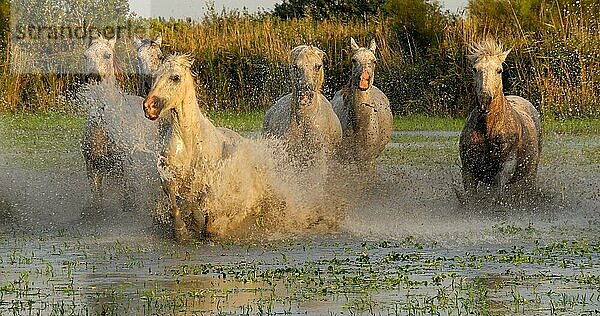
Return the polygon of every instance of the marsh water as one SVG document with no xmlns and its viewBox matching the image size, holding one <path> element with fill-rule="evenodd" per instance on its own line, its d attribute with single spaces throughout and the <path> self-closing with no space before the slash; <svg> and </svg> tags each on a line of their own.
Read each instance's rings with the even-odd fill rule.
<svg viewBox="0 0 600 316">
<path fill-rule="evenodd" d="M 600 183 L 600 140 L 596 135 L 546 134 L 539 176 L 539 192 L 526 203 L 499 203 L 491 199 L 476 206 L 463 206 L 459 201 L 458 133 L 453 131 L 396 131 L 373 178 L 351 198 L 339 229 L 226 241 L 207 241 L 186 245 L 174 243 L 169 225 L 156 220 L 156 204 L 160 207 L 162 195 L 156 180 L 147 175 L 139 178 L 139 208 L 122 212 L 117 186 L 113 184 L 100 206 L 93 205 L 80 148 L 81 124 L 52 122 L 54 129 L 43 128 L 49 122 L 36 122 L 40 128 L 20 128 L 13 118 L 2 117 L 0 140 L 0 314 L 150 315 L 245 314 L 374 315 L 487 314 L 590 314 L 600 310 Z"/>
</svg>

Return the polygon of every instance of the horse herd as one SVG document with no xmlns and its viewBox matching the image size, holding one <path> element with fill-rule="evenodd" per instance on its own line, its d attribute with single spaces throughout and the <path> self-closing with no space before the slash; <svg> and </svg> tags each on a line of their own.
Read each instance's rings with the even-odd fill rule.
<svg viewBox="0 0 600 316">
<path fill-rule="evenodd" d="M 251 217 L 257 217 L 266 204 L 284 205 L 288 203 L 278 191 L 257 143 L 229 129 L 215 126 L 203 113 L 198 104 L 192 66 L 194 60 L 188 55 L 172 55 L 163 59 L 161 50 L 162 36 L 151 39 L 134 38 L 139 66 L 138 73 L 142 79 L 137 94 L 144 97 L 125 95 L 117 86 L 120 79 L 118 61 L 114 53 L 116 39 L 106 39 L 100 35 L 94 39 L 85 53 L 88 74 L 98 83 L 117 88 L 114 93 L 102 92 L 102 98 L 109 98 L 132 115 L 111 114 L 108 103 L 91 100 L 82 146 L 89 178 L 97 197 L 102 194 L 102 180 L 108 173 L 115 172 L 126 178 L 127 161 L 135 149 L 130 147 L 133 139 L 156 151 L 161 185 L 166 194 L 177 241 L 185 241 L 199 238 L 225 236 L 232 228 L 240 227 Z M 361 47 L 351 38 L 352 65 L 348 81 L 334 96 L 331 102 L 321 93 L 325 77 L 323 61 L 326 54 L 315 46 L 303 45 L 291 49 L 291 92 L 278 100 L 266 113 L 263 125 L 263 139 L 281 142 L 292 166 L 301 172 L 315 170 L 327 174 L 332 173 L 332 161 L 337 162 L 336 168 L 347 166 L 359 167 L 361 177 L 374 173 L 377 160 L 392 136 L 393 122 L 389 99 L 374 84 L 377 46 L 374 40 L 366 47 Z M 493 187 L 500 194 L 509 187 L 518 186 L 521 191 L 534 187 L 541 146 L 541 134 L 539 114 L 527 100 L 514 96 L 504 96 L 502 89 L 502 65 L 508 53 L 495 41 L 487 40 L 470 46 L 468 59 L 473 66 L 478 105 L 471 113 L 460 137 L 460 154 L 465 192 L 469 200 L 476 200 L 478 187 Z M 137 126 L 129 141 L 119 143 L 115 133 L 124 133 L 124 126 Z M 118 131 L 110 131 L 110 123 L 122 126 Z"/>
</svg>

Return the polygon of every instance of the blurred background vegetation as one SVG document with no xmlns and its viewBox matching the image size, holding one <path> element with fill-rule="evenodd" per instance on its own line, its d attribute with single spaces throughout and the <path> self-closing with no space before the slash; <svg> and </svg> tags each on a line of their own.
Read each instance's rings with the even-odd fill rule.
<svg viewBox="0 0 600 316">
<path fill-rule="evenodd" d="M 349 40 L 352 35 L 365 46 L 373 37 L 379 45 L 376 84 L 389 96 L 395 115 L 418 114 L 465 117 L 474 103 L 471 68 L 465 57 L 469 43 L 489 37 L 495 37 L 512 50 L 506 62 L 504 77 L 505 92 L 530 99 L 547 118 L 596 117 L 600 111 L 598 97 L 600 90 L 600 0 L 470 0 L 463 15 L 445 12 L 439 2 L 427 0 L 285 0 L 271 11 L 252 14 L 240 11 L 219 12 L 212 10 L 200 21 L 152 19 L 146 20 L 126 13 L 124 18 L 137 22 L 149 22 L 153 33 L 162 32 L 164 52 L 191 52 L 196 59 L 195 68 L 199 96 L 203 107 L 213 110 L 253 111 L 268 108 L 278 98 L 289 91 L 288 58 L 290 49 L 298 44 L 313 44 L 327 52 L 325 94 L 329 97 L 347 81 L 350 64 Z M 81 82 L 82 76 L 41 74 L 21 75 L 11 72 L 9 48 L 10 42 L 9 26 L 10 4 L 9 0 L 0 0 L 0 51 L 2 58 L 0 69 L 0 111 L 74 111 L 69 97 Z M 135 50 L 130 43 L 122 41 L 117 44 L 122 59 L 130 59 Z M 131 75 L 127 88 L 135 92 L 136 78 Z M 124 0 L 104 0 L 103 3 L 113 1 L 123 4 Z M 134 63 L 125 65 L 133 71 Z"/>
</svg>

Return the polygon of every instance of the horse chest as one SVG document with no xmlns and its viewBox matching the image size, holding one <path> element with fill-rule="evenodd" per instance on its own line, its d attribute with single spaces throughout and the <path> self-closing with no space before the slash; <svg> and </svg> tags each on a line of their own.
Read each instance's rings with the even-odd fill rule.
<svg viewBox="0 0 600 316">
<path fill-rule="evenodd" d="M 290 131 L 292 135 L 292 139 L 302 140 L 300 141 L 304 143 L 304 142 L 317 143 L 322 141 L 323 131 L 321 130 L 323 126 L 325 126 L 324 122 L 320 121 L 318 116 L 305 116 L 298 120 L 295 120 L 292 122 Z"/>
<path fill-rule="evenodd" d="M 507 163 L 515 158 L 515 140 L 512 134 L 493 136 L 478 132 L 472 132 L 469 136 L 469 143 L 463 151 L 463 162 L 468 169 L 481 181 L 486 182 L 490 182 L 496 177 L 499 172 L 502 172 L 504 167 Z"/>
<path fill-rule="evenodd" d="M 192 161 L 192 156 L 186 149 L 185 144 L 183 140 L 180 136 L 176 134 L 171 139 L 167 147 L 162 153 L 163 158 L 161 163 L 163 168 L 168 170 L 172 177 L 183 178 L 187 177 L 188 170 L 190 170 Z"/>
</svg>

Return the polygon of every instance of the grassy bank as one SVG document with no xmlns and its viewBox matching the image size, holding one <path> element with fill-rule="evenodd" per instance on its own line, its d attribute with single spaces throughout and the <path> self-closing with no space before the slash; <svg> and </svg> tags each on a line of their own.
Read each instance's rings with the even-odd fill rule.
<svg viewBox="0 0 600 316">
<path fill-rule="evenodd" d="M 67 141 L 80 138 L 85 119 L 82 115 L 63 113 L 47 112 L 45 113 L 18 113 L 14 114 L 8 113 L 0 114 L 0 126 L 4 139 L 15 139 L 15 143 L 19 143 L 20 133 L 25 139 L 27 134 L 42 136 L 46 135 L 50 139 L 55 138 L 59 141 Z M 395 131 L 451 131 L 458 132 L 462 130 L 465 120 L 461 118 L 441 117 L 435 117 L 415 114 L 402 116 L 396 115 L 393 122 Z M 244 112 L 232 111 L 219 111 L 211 110 L 206 114 L 216 126 L 226 127 L 239 132 L 257 132 L 261 130 L 265 111 L 260 110 Z M 600 135 L 600 119 L 595 118 L 581 119 L 544 119 L 542 125 L 544 134 L 575 135 Z M 31 137 L 32 141 L 42 141 L 44 137 Z"/>
<path fill-rule="evenodd" d="M 85 118 L 78 115 L 48 112 L 33 114 L 0 114 L 0 146 L 4 156 L 25 166 L 37 168 L 59 167 L 72 168 L 84 168 L 80 148 L 80 144 Z M 394 117 L 394 130 L 402 133 L 392 137 L 392 142 L 400 144 L 400 147 L 392 147 L 385 151 L 383 161 L 387 163 L 436 164 L 455 163 L 458 156 L 458 135 L 464 124 L 464 120 L 446 117 L 429 117 L 421 115 L 411 115 Z M 550 148 L 550 152 L 564 151 L 565 155 L 572 157 L 583 155 L 585 164 L 597 162 L 600 148 L 588 144 L 577 153 L 576 149 L 568 147 L 568 143 L 579 143 L 578 139 L 590 144 L 589 139 L 600 135 L 600 119 L 565 119 L 543 121 L 544 139 L 552 139 L 551 144 L 546 144 L 545 148 Z M 207 113 L 215 125 L 229 128 L 242 133 L 260 132 L 265 111 L 240 112 L 232 111 L 211 111 Z M 434 133 L 439 131 L 448 133 Z"/>
</svg>

